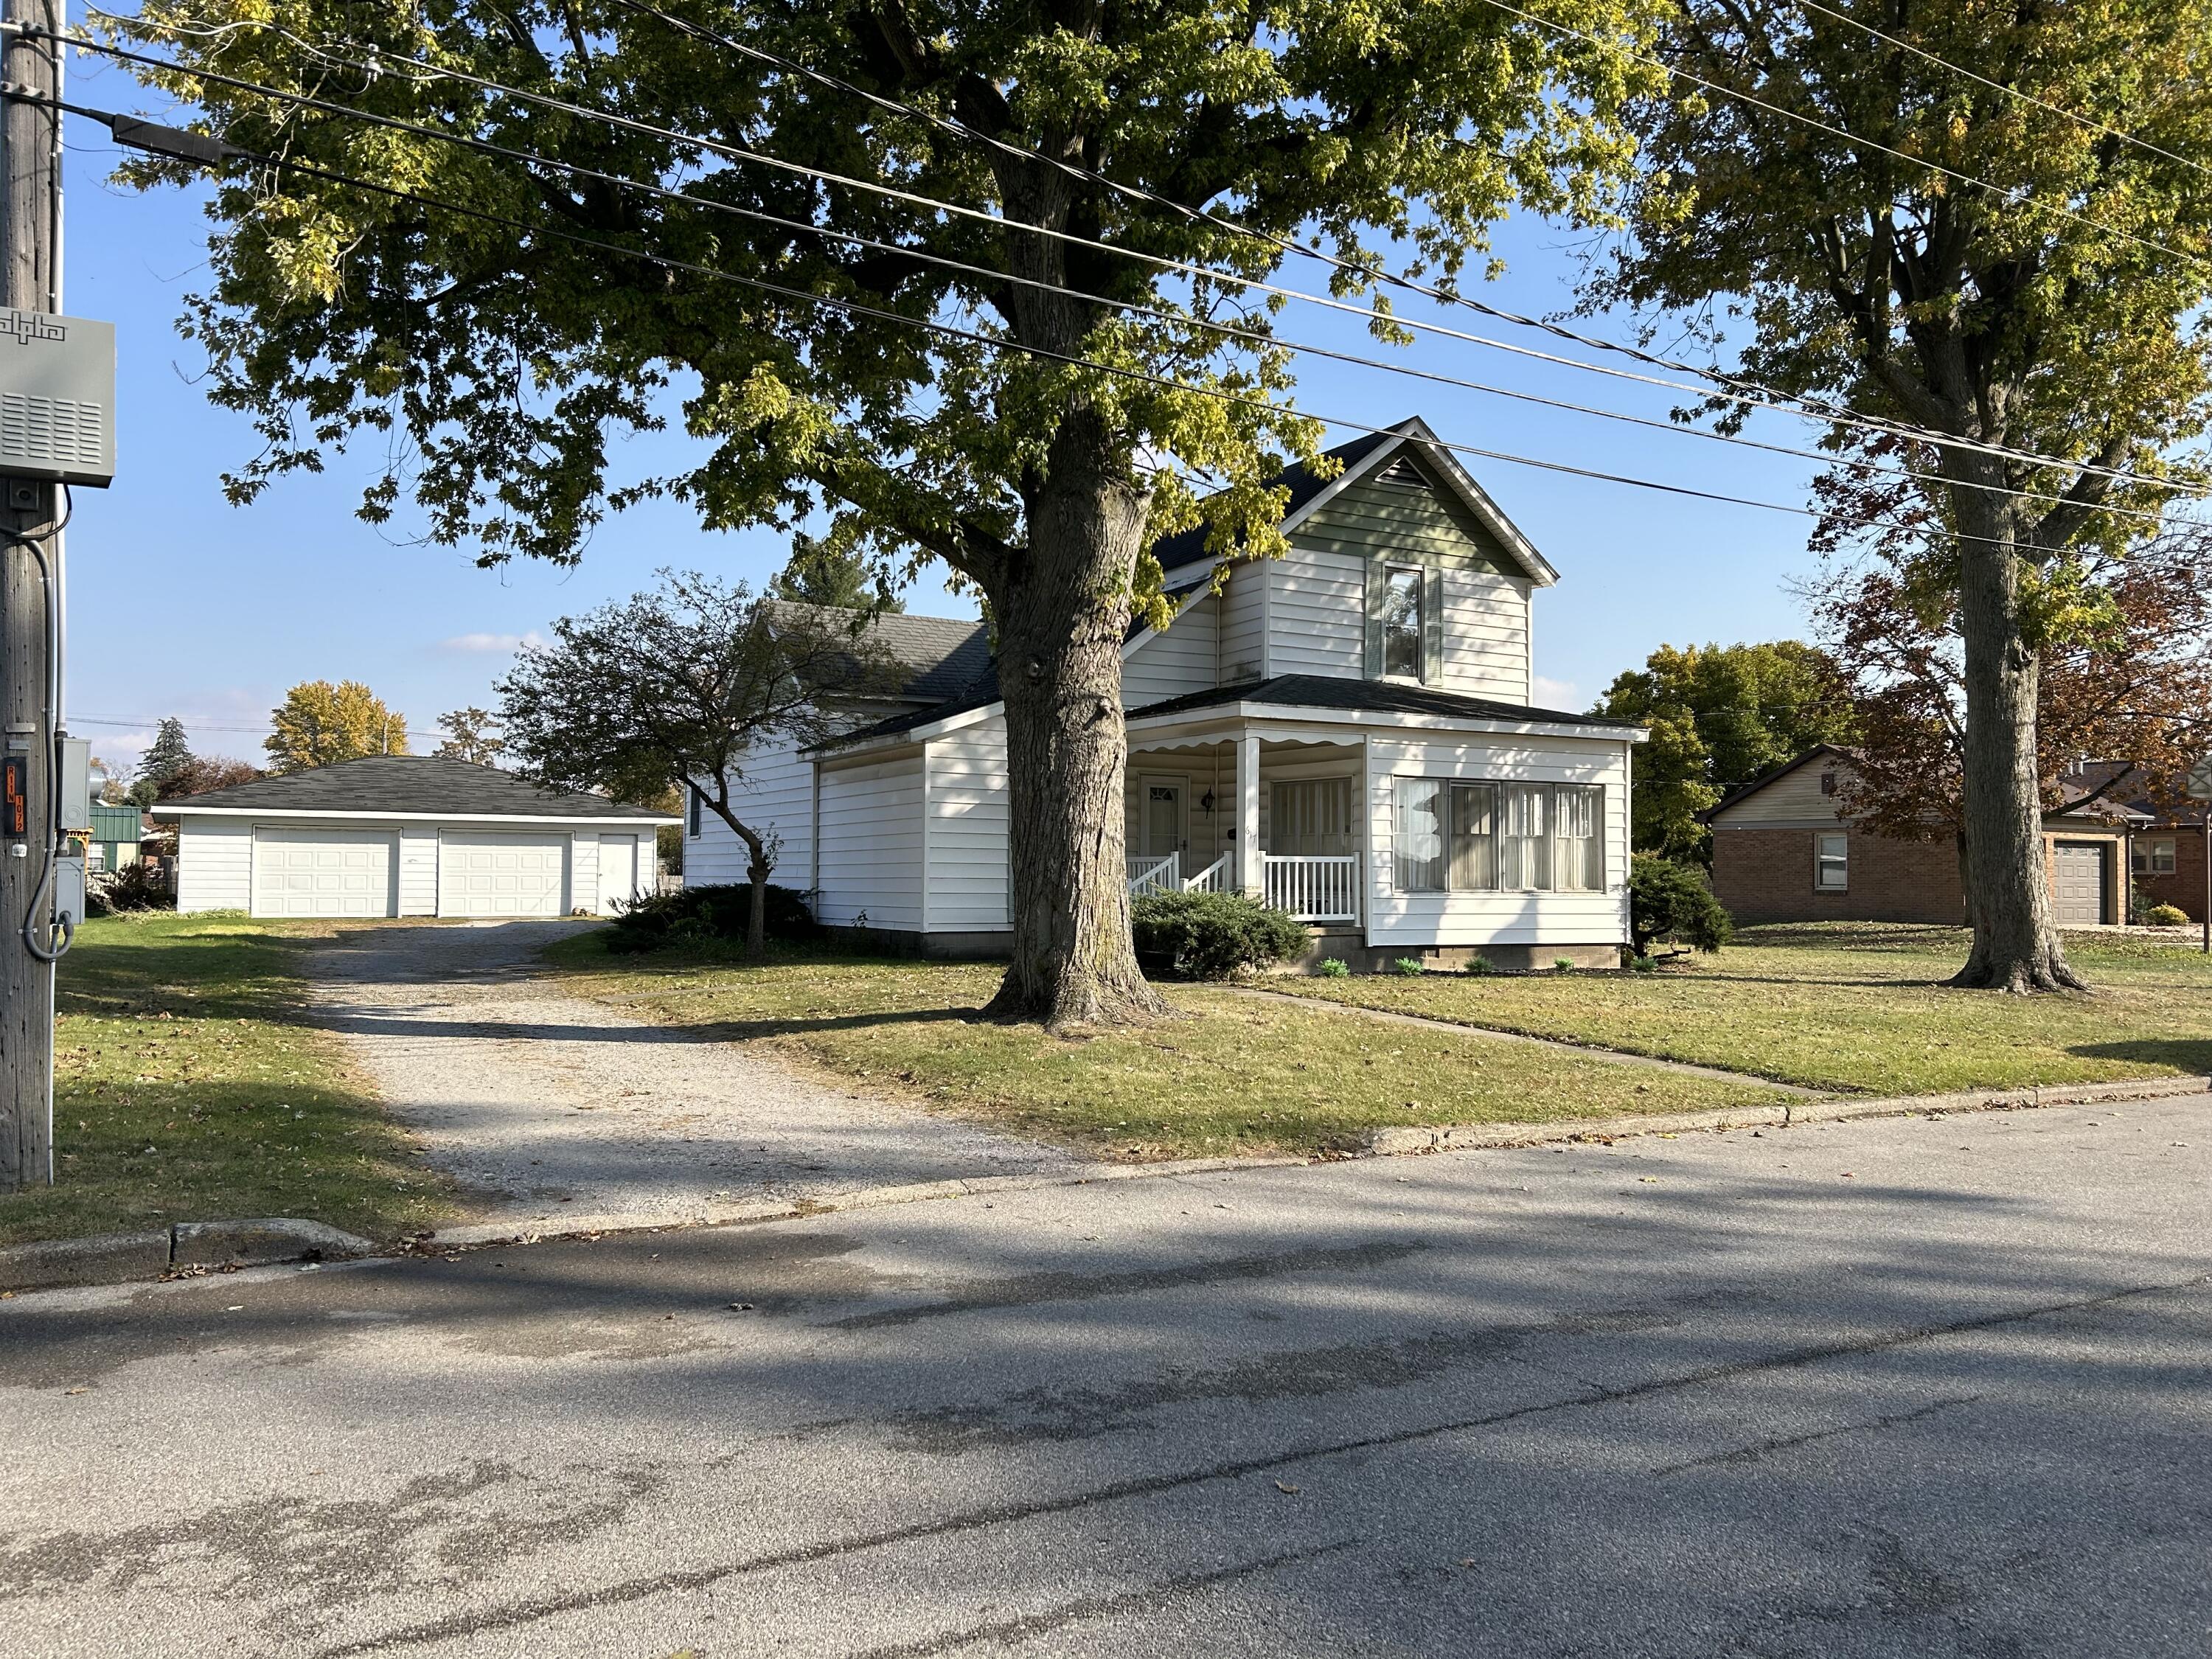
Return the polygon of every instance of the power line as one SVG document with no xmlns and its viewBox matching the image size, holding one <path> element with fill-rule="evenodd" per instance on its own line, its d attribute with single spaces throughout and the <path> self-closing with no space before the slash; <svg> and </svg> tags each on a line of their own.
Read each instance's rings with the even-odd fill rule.
<svg viewBox="0 0 2212 1659">
<path fill-rule="evenodd" d="M 1709 430 L 1503 386 L 1230 325 L 1146 303 L 1091 294 L 1045 280 L 1004 272 L 906 245 L 891 243 L 617 174 L 543 154 L 212 71 L 191 71 L 204 79 L 331 115 L 409 133 L 532 167 L 547 167 L 612 186 L 925 263 L 999 283 L 1070 295 L 1089 304 L 1198 330 L 1249 345 L 1275 349 L 1686 437 L 1749 448 L 1836 466 L 1868 475 L 1929 483 L 1943 483 L 1940 475 L 1907 465 L 1892 465 Z M 2052 492 L 1993 485 L 1982 487 L 1987 494 L 2057 504 L 2064 498 Z M 2093 511 L 2154 523 L 2163 523 L 2163 514 L 2098 502 Z M 216 161 L 222 158 L 211 149 L 191 159 Z"/>
<path fill-rule="evenodd" d="M 1784 412 L 1814 411 L 1819 418 L 1893 434 L 1922 436 L 1934 442 L 2019 457 L 2022 453 L 1874 419 L 1820 399 L 1788 392 L 1711 367 L 1692 364 L 1571 330 L 1547 320 L 1516 313 L 1386 269 L 1362 265 L 1282 236 L 1247 227 L 1115 179 L 1097 170 L 1047 157 L 896 100 L 884 97 L 707 27 L 671 15 L 642 0 L 615 0 L 629 10 L 650 16 L 694 36 L 860 97 L 880 107 L 902 112 L 1011 154 L 1048 166 L 1239 236 L 1259 240 L 1279 252 L 1311 259 L 1364 282 L 1377 282 L 1597 349 L 1623 355 L 1648 365 L 1697 375 L 1729 389 L 1732 397 Z M 2130 475 L 2114 470 L 2038 458 L 2045 462 L 2125 479 Z M 1596 373 L 1611 372 L 1597 366 L 1529 352 L 1535 357 Z M 1710 396 L 1700 388 L 1670 387 L 1696 396 Z M 1494 342 L 1478 340 L 1503 350 L 1526 350 Z M 1297 295 L 1321 304 L 1314 295 Z"/>
<path fill-rule="evenodd" d="M 583 118 L 941 213 L 1124 258 L 1173 273 L 1345 313 L 1372 324 L 1377 313 L 1340 300 L 1174 259 L 1049 227 L 1024 224 L 989 212 L 795 161 L 513 86 L 461 70 L 370 48 L 371 64 L 344 58 L 276 25 L 247 22 L 197 31 L 173 27 L 171 33 L 212 35 L 246 26 L 272 30 L 328 63 L 375 76 L 387 61 Z M 1876 434 L 2131 483 L 2148 483 L 2191 496 L 2205 494 L 2117 468 L 2048 455 L 1856 413 L 1843 407 L 1589 336 L 1387 271 L 1372 270 L 1207 216 L 1209 222 L 1370 279 L 1383 281 L 1487 316 L 1673 371 L 1698 375 L 1726 389 L 1729 400 Z M 1553 354 L 1415 318 L 1392 316 L 1382 321 L 1557 366 L 1705 398 L 1711 390 Z M 78 47 L 179 75 L 280 97 L 300 97 L 210 70 L 197 69 L 70 34 Z M 1115 189 L 1133 190 L 1086 169 L 1076 170 Z M 878 99 L 926 119 L 941 119 L 891 100 Z M 1163 198 L 1156 198 L 1181 214 L 1194 211 Z"/>
<path fill-rule="evenodd" d="M 1795 0 L 1802 8 L 1829 17 L 1964 78 L 2061 117 L 2087 130 L 2117 140 L 2212 176 L 2212 167 L 2143 139 L 2118 128 L 2066 108 L 2040 96 L 2003 83 L 1943 58 L 1814 0 Z"/>
<path fill-rule="evenodd" d="M 1012 352 L 1164 390 L 1278 414 L 1291 412 L 1263 398 L 1178 382 L 1164 376 L 1001 337 L 832 295 L 825 295 L 484 210 L 303 161 L 254 152 L 224 142 L 228 158 L 294 172 L 518 232 L 636 259 L 662 269 L 723 281 L 776 296 L 923 331 L 998 352 Z M 1813 519 L 1823 516 L 1814 509 L 1702 489 L 1433 438 L 1432 447 L 1447 452 L 1662 493 Z M 1396 429 L 1309 410 L 1310 417 L 1326 424 L 1373 436 L 1401 436 Z M 52 100 L 40 100 L 111 125 L 135 121 L 131 118 Z M 1953 540 L 2013 547 L 2014 544 L 1940 528 L 1876 526 L 1948 535 Z M 204 136 L 162 129 L 185 144 L 167 153 L 194 160 L 185 146 L 207 142 Z M 142 131 L 153 124 L 137 122 Z"/>
<path fill-rule="evenodd" d="M 1583 30 L 1547 19 L 1502 0 L 1484 0 L 1484 3 L 1559 33 L 1571 35 L 1715 93 L 1929 171 L 1991 192 L 2005 200 L 2062 216 L 2100 234 L 2115 237 L 2212 270 L 2212 259 L 2115 227 L 2105 226 L 2080 212 L 1885 144 L 1812 116 L 1703 77 Z"/>
</svg>

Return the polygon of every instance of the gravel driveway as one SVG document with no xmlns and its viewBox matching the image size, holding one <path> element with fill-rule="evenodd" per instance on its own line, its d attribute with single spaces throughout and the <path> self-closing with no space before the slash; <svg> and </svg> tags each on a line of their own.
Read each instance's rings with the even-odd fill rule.
<svg viewBox="0 0 2212 1659">
<path fill-rule="evenodd" d="M 477 1194 L 484 1222 L 550 1223 L 566 1230 L 602 1220 L 725 1218 L 774 1200 L 823 1198 L 863 1188 L 969 1176 L 1075 1170 L 1070 1154 L 803 1078 L 745 1047 L 645 1024 L 563 990 L 536 962 L 537 951 L 579 925 L 568 922 L 369 927 L 343 931 L 308 954 L 317 1016 L 342 1033 L 390 1109 L 423 1134 L 432 1159 Z"/>
</svg>

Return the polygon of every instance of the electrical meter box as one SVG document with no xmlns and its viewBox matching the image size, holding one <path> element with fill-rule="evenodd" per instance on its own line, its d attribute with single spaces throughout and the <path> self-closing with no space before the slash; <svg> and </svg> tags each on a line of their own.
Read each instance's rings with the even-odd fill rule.
<svg viewBox="0 0 2212 1659">
<path fill-rule="evenodd" d="M 52 906 L 57 923 L 65 919 L 72 931 L 85 921 L 87 911 L 86 864 L 82 855 L 70 854 L 56 859 Z"/>
<path fill-rule="evenodd" d="M 113 325 L 108 322 L 0 307 L 0 474 L 95 487 L 108 486 L 114 473 L 115 343 Z"/>
<path fill-rule="evenodd" d="M 56 740 L 56 760 L 59 788 L 58 815 L 55 829 L 64 832 L 83 832 L 91 830 L 90 744 L 87 739 L 62 736 Z"/>
</svg>

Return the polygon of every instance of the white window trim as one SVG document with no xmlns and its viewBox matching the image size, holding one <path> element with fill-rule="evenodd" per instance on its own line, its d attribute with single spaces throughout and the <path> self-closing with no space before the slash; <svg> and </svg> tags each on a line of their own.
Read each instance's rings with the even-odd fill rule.
<svg viewBox="0 0 2212 1659">
<path fill-rule="evenodd" d="M 1382 626 L 1382 658 L 1386 668 L 1376 677 L 1381 682 L 1419 686 L 1427 684 L 1419 670 L 1425 648 L 1429 581 L 1425 566 L 1384 561 L 1382 568 L 1386 597 L 1386 613 Z M 1387 616 L 1387 597 L 1393 577 L 1400 574 L 1413 576 L 1415 604 L 1413 634 L 1416 669 L 1412 675 L 1387 672 L 1391 630 Z"/>
<path fill-rule="evenodd" d="M 1434 782 L 1442 789 L 1443 849 L 1441 860 L 1443 884 L 1438 887 L 1402 888 L 1396 883 L 1398 857 L 1395 844 L 1389 865 L 1392 890 L 1408 895 L 1474 896 L 1540 894 L 1573 896 L 1600 895 L 1617 890 L 1611 879 L 1611 844 L 1607 814 L 1609 786 L 1603 782 L 1584 782 L 1404 773 L 1391 775 L 1391 822 L 1394 842 L 1397 833 L 1397 788 L 1408 782 Z M 1546 819 L 1542 836 L 1550 880 L 1542 886 L 1505 886 L 1502 881 L 1504 836 L 1502 824 L 1508 787 L 1537 787 L 1546 792 Z M 1480 785 L 1495 790 L 1492 830 L 1493 884 L 1483 887 L 1452 886 L 1452 790 Z M 1558 833 L 1557 790 L 1585 789 L 1597 792 L 1592 841 L 1596 843 L 1599 881 L 1591 887 L 1563 887 L 1557 881 L 1560 841 Z"/>
</svg>

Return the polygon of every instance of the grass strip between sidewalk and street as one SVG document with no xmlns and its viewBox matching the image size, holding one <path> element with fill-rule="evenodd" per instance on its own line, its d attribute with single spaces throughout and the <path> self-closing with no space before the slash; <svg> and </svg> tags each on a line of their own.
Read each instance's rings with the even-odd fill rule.
<svg viewBox="0 0 2212 1659">
<path fill-rule="evenodd" d="M 158 1228 L 176 1221 L 288 1216 L 319 1220 L 382 1242 L 454 1214 L 447 1182 L 413 1158 L 410 1136 L 348 1070 L 336 1037 L 307 1023 L 295 926 L 233 915 L 148 913 L 88 921 L 58 969 L 55 1100 L 56 1184 L 0 1197 L 0 1244 Z"/>
<path fill-rule="evenodd" d="M 1942 982 L 1964 962 L 1970 938 L 1963 929 L 1892 924 L 1819 924 L 1747 928 L 1720 954 L 1680 958 L 1656 974 L 1574 973 L 1477 976 L 1458 974 L 1272 980 L 1269 988 L 1330 1001 L 1700 1064 L 1827 1091 L 1887 1096 L 2095 1082 L 2212 1072 L 2212 960 L 2188 948 L 2122 935 L 2069 934 L 2068 957 L 2094 987 L 2093 993 L 2024 997 L 1949 988 Z"/>
<path fill-rule="evenodd" d="M 1275 1002 L 1244 999 L 1203 987 L 1165 987 L 1177 1018 L 1070 1038 L 981 1016 L 1000 977 L 1000 967 L 782 951 L 756 965 L 743 963 L 733 948 L 615 957 L 595 932 L 559 942 L 548 953 L 572 989 L 695 1035 L 746 1040 L 841 1076 L 855 1086 L 920 1097 L 934 1108 L 1026 1135 L 1079 1146 L 1101 1157 L 1139 1160 L 1242 1154 L 1306 1154 L 1352 1147 L 1371 1128 L 1621 1115 L 1772 1103 L 1783 1097 L 1751 1079 L 1737 1083 Z"/>
</svg>

